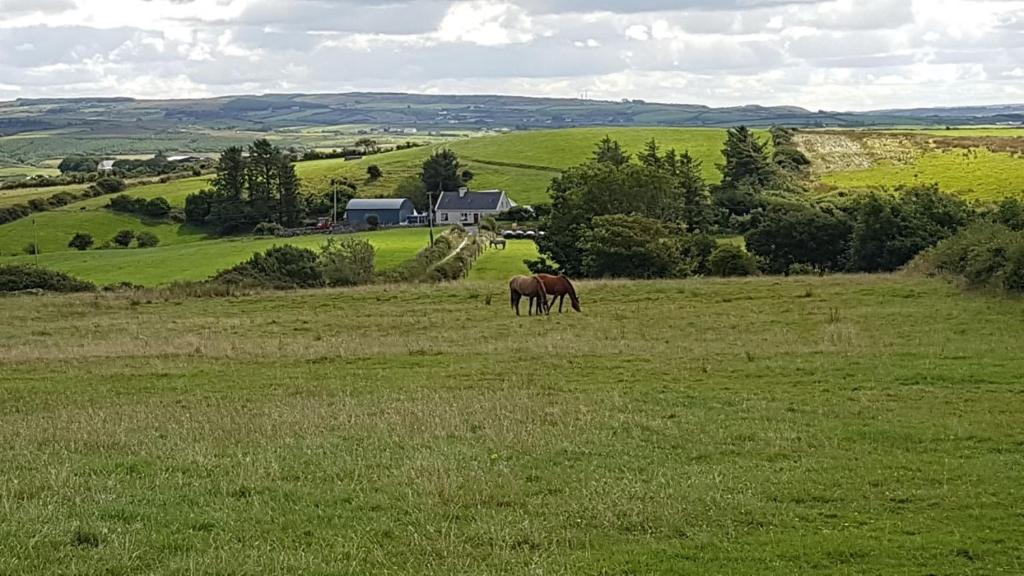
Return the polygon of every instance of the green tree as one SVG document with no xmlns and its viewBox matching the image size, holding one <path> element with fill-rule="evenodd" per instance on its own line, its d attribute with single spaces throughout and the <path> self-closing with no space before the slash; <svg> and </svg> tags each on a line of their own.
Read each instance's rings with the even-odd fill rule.
<svg viewBox="0 0 1024 576">
<path fill-rule="evenodd" d="M 609 164 L 615 166 L 622 166 L 629 163 L 631 158 L 629 154 L 625 153 L 620 144 L 609 136 L 605 136 L 598 144 L 593 156 L 594 161 L 601 164 Z"/>
<path fill-rule="evenodd" d="M 732 189 L 748 188 L 759 192 L 772 187 L 776 182 L 776 170 L 766 151 L 767 145 L 759 139 L 745 125 L 728 130 L 726 142 L 722 152 L 725 162 L 719 166 L 722 176 L 722 187 Z"/>
<path fill-rule="evenodd" d="M 233 146 L 224 150 L 219 159 L 216 169 L 216 175 L 213 181 L 214 188 L 221 196 L 238 201 L 242 201 L 246 188 L 246 162 L 243 149 L 237 146 Z"/>
<path fill-rule="evenodd" d="M 426 213 L 429 209 L 429 202 L 427 189 L 423 182 L 419 177 L 411 176 L 400 181 L 396 187 L 394 195 L 399 198 L 406 198 L 412 201 L 417 211 L 421 213 Z"/>
<path fill-rule="evenodd" d="M 681 219 L 689 230 L 708 231 L 712 220 L 712 205 L 708 187 L 703 177 L 702 162 L 692 157 L 688 151 L 684 153 L 675 160 L 674 149 L 672 158 L 676 166 L 674 171 L 682 202 Z"/>
<path fill-rule="evenodd" d="M 846 268 L 853 229 L 845 215 L 833 215 L 810 206 L 795 204 L 771 206 L 756 227 L 746 235 L 746 246 L 749 251 L 763 260 L 767 273 L 784 274 L 795 264 L 806 265 L 822 271 L 840 271 Z"/>
<path fill-rule="evenodd" d="M 644 150 L 639 154 L 638 159 L 643 166 L 654 169 L 662 169 L 664 164 L 663 159 L 660 153 L 660 148 L 655 139 L 653 137 L 645 143 Z"/>
<path fill-rule="evenodd" d="M 461 165 L 457 155 L 452 150 L 445 148 L 434 153 L 422 164 L 421 179 L 426 189 L 431 192 L 450 191 L 455 191 L 464 185 L 461 175 Z"/>
<path fill-rule="evenodd" d="M 382 170 L 377 164 L 373 164 L 367 167 L 367 176 L 371 181 L 375 181 L 381 179 L 384 175 Z"/>
<path fill-rule="evenodd" d="M 293 228 L 300 225 L 303 217 L 300 196 L 300 181 L 296 173 L 294 165 L 288 158 L 282 155 L 278 160 L 278 172 L 277 179 L 279 187 L 278 193 L 279 221 L 283 226 Z"/>
<path fill-rule="evenodd" d="M 78 155 L 74 155 L 63 159 L 58 166 L 58 170 L 63 174 L 74 173 L 91 173 L 97 171 L 99 162 L 94 158 Z"/>
<path fill-rule="evenodd" d="M 272 220 L 275 211 L 273 206 L 275 191 L 279 190 L 279 181 L 281 157 L 281 151 L 274 146 L 266 139 L 259 139 L 249 146 L 249 154 L 246 175 L 249 205 L 249 219 L 253 223 Z"/>
<path fill-rule="evenodd" d="M 811 161 L 799 148 L 795 140 L 796 129 L 775 126 L 770 129 L 770 134 L 773 146 L 773 162 L 782 172 L 794 175 L 798 175 L 806 171 L 811 166 Z"/>
<path fill-rule="evenodd" d="M 78 232 L 73 236 L 68 245 L 68 247 L 81 251 L 87 250 L 94 245 L 94 239 L 92 235 L 88 233 Z"/>
<path fill-rule="evenodd" d="M 643 217 L 617 214 L 596 217 L 584 235 L 582 244 L 585 254 L 583 261 L 584 272 L 588 277 L 662 278 L 670 276 L 679 264 L 678 245 L 671 239 L 665 226 L 658 220 Z"/>
<path fill-rule="evenodd" d="M 677 189 L 671 178 L 663 172 L 632 163 L 618 165 L 607 163 L 591 163 L 568 169 L 551 183 L 552 204 L 551 213 L 542 223 L 547 235 L 537 240 L 541 251 L 570 276 L 584 275 L 584 258 L 583 237 L 595 217 L 618 214 L 631 214 L 664 221 L 679 211 Z"/>
</svg>

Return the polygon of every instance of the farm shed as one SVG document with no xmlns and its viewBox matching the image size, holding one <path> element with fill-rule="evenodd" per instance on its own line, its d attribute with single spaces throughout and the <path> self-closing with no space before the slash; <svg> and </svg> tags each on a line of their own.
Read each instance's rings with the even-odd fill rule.
<svg viewBox="0 0 1024 576">
<path fill-rule="evenodd" d="M 484 216 L 493 216 L 509 210 L 515 205 L 508 197 L 504 191 L 498 190 L 475 192 L 470 192 L 464 188 L 456 192 L 442 192 L 435 209 L 437 222 L 441 224 L 459 224 L 473 226 L 478 225 Z"/>
<path fill-rule="evenodd" d="M 370 218 L 375 215 L 379 226 L 395 226 L 405 223 L 409 217 L 416 213 L 412 200 L 401 198 L 384 198 L 382 199 L 353 199 L 347 204 L 345 212 L 345 219 L 350 226 L 358 228 L 367 226 Z"/>
</svg>

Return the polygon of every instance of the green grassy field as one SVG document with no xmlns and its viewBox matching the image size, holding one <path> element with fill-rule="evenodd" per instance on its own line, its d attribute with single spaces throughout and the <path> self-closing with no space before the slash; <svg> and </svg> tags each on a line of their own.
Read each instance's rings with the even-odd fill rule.
<svg viewBox="0 0 1024 576">
<path fill-rule="evenodd" d="M 256 253 L 277 245 L 287 244 L 316 249 L 327 242 L 328 236 L 316 235 L 293 238 L 236 238 L 202 241 L 197 237 L 190 242 L 169 243 L 152 249 L 126 249 L 90 250 L 85 252 L 69 251 L 49 253 L 44 250 L 38 259 L 39 265 L 66 272 L 101 285 L 123 282 L 146 286 L 156 286 L 178 281 L 201 280 L 243 261 Z M 391 268 L 413 257 L 429 243 L 427 230 L 420 228 L 398 229 L 357 235 L 368 239 L 377 249 L 376 264 L 378 269 Z M 0 259 L 0 263 L 30 263 L 36 261 L 31 255 Z"/>
<path fill-rule="evenodd" d="M 56 176 L 60 174 L 59 170 L 52 168 L 42 168 L 31 166 L 8 166 L 6 167 L 0 167 L 0 178 L 11 177 L 53 176 Z"/>
<path fill-rule="evenodd" d="M 530 274 L 523 261 L 532 260 L 539 258 L 539 253 L 536 243 L 530 240 L 509 240 L 505 250 L 497 249 L 490 249 L 481 256 L 474 264 L 469 276 L 469 280 L 480 281 L 507 282 L 512 276 Z"/>
<path fill-rule="evenodd" d="M 507 306 L 504 282 L 289 293 L 217 300 L 161 301 L 126 294 L 0 299 L 0 574 L 821 574 L 1016 574 L 1024 562 L 1024 439 L 1019 330 L 1024 314 L 1019 301 L 964 295 L 942 281 L 880 276 L 640 283 L 580 283 L 585 314 L 515 319 Z"/>
<path fill-rule="evenodd" d="M 98 246 L 109 240 L 121 229 L 152 232 L 160 238 L 161 244 L 166 245 L 197 242 L 206 238 L 205 234 L 185 226 L 164 221 L 145 221 L 133 215 L 114 212 L 99 208 L 77 210 L 78 204 L 58 210 L 43 212 L 0 226 L 0 256 L 9 256 L 22 253 L 23 248 L 37 238 L 40 251 L 44 254 L 69 251 L 68 243 L 76 232 L 86 232 L 92 234 Z"/>
<path fill-rule="evenodd" d="M 996 153 L 982 149 L 968 150 L 954 149 L 950 150 L 928 152 L 909 164 L 882 163 L 869 169 L 840 172 L 828 175 L 823 178 L 825 182 L 842 187 L 866 187 L 883 186 L 894 187 L 904 184 L 927 184 L 938 183 L 942 189 L 969 199 L 989 200 L 1024 194 L 1024 159 L 1004 153 Z"/>
</svg>

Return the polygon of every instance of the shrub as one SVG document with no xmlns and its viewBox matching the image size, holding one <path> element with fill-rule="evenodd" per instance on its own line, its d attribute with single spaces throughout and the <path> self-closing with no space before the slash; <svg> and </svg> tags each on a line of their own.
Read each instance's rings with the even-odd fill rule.
<svg viewBox="0 0 1024 576">
<path fill-rule="evenodd" d="M 485 216 L 482 220 L 480 225 L 480 229 L 485 231 L 496 232 L 498 231 L 498 224 L 496 220 L 493 216 Z"/>
<path fill-rule="evenodd" d="M 803 263 L 797 263 L 791 265 L 786 272 L 786 276 L 804 276 L 819 275 L 822 273 L 812 265 Z"/>
<path fill-rule="evenodd" d="M 677 275 L 681 276 L 706 275 L 710 273 L 710 257 L 718 246 L 717 240 L 712 236 L 705 234 L 688 234 L 683 236 L 679 243 L 681 262 Z"/>
<path fill-rule="evenodd" d="M 5 293 L 29 290 L 39 290 L 64 293 L 93 291 L 96 287 L 91 283 L 80 280 L 64 273 L 33 266 L 17 265 L 0 266 L 0 292 Z"/>
<path fill-rule="evenodd" d="M 722 277 L 735 277 L 752 276 L 758 274 L 758 266 L 755 258 L 740 247 L 729 244 L 724 244 L 715 249 L 709 259 L 709 267 L 712 275 Z"/>
<path fill-rule="evenodd" d="M 284 233 L 285 229 L 283 226 L 277 223 L 269 222 L 264 222 L 257 225 L 253 230 L 253 234 L 257 236 L 277 236 Z"/>
<path fill-rule="evenodd" d="M 668 237 L 668 231 L 660 221 L 639 216 L 610 215 L 594 218 L 591 228 L 584 234 L 583 241 L 585 275 L 593 277 L 661 278 L 671 275 L 679 264 L 678 246 Z"/>
<path fill-rule="evenodd" d="M 998 288 L 1014 292 L 1024 292 L 1024 232 L 1016 231 L 1001 224 L 987 223 L 978 223 L 967 228 L 956 235 L 942 242 L 918 258 L 918 267 L 929 273 L 946 273 L 963 277 L 971 286 Z"/>
<path fill-rule="evenodd" d="M 34 255 L 42 253 L 39 246 L 36 242 L 28 242 L 23 248 L 23 252 L 28 255 Z"/>
<path fill-rule="evenodd" d="M 547 274 L 556 275 L 559 273 L 556 266 L 545 258 L 543 257 L 534 260 L 524 260 L 524 265 L 529 269 L 532 274 Z"/>
<path fill-rule="evenodd" d="M 81 251 L 85 251 L 94 245 L 94 239 L 91 234 L 79 232 L 73 236 L 68 245 L 68 247 Z"/>
<path fill-rule="evenodd" d="M 126 189 L 127 186 L 123 179 L 112 177 L 102 177 L 90 186 L 100 195 L 107 195 L 121 192 Z"/>
<path fill-rule="evenodd" d="M 155 218 L 165 218 L 171 213 L 171 206 L 168 200 L 162 197 L 155 197 L 146 202 L 142 207 L 141 211 L 144 215 Z"/>
<path fill-rule="evenodd" d="M 785 274 L 795 264 L 804 264 L 821 270 L 838 271 L 845 268 L 852 231 L 852 226 L 846 219 L 826 213 L 816 208 L 803 205 L 775 205 L 768 209 L 754 228 L 745 236 L 748 251 L 764 260 L 766 271 L 775 274 Z"/>
<path fill-rule="evenodd" d="M 940 192 L 937 186 L 897 189 L 898 194 L 895 198 L 874 194 L 869 196 L 855 206 L 850 268 L 855 271 L 869 272 L 897 270 L 920 253 L 955 234 L 976 216 L 963 200 Z"/>
<path fill-rule="evenodd" d="M 148 231 L 144 231 L 137 234 L 136 239 L 138 248 L 152 248 L 157 246 L 161 243 L 159 237 L 153 233 Z"/>
<path fill-rule="evenodd" d="M 5 224 L 25 217 L 31 214 L 31 210 L 27 205 L 21 204 L 16 204 L 11 206 L 0 207 L 0 224 Z"/>
<path fill-rule="evenodd" d="M 136 233 L 133 230 L 125 229 L 118 232 L 111 240 L 112 244 L 120 247 L 127 248 L 136 237 Z"/>
<path fill-rule="evenodd" d="M 367 169 L 367 174 L 369 179 L 374 181 L 378 180 L 384 176 L 383 172 L 379 166 L 374 164 L 375 165 L 370 165 Z"/>
<path fill-rule="evenodd" d="M 213 277 L 213 281 L 231 284 L 277 288 L 295 288 L 318 287 L 324 285 L 324 278 L 319 266 L 318 255 L 311 250 L 288 245 L 272 247 L 263 253 L 256 253 L 248 260 Z"/>
<path fill-rule="evenodd" d="M 375 264 L 375 249 L 370 242 L 364 239 L 353 237 L 345 237 L 340 239 L 331 238 L 323 248 L 319 258 L 319 262 L 322 275 L 327 284 L 333 286 L 351 286 L 365 284 L 372 282 Z"/>
<path fill-rule="evenodd" d="M 367 226 L 371 229 L 375 229 L 379 227 L 380 222 L 379 217 L 375 214 L 371 214 L 366 217 L 366 222 Z"/>
</svg>

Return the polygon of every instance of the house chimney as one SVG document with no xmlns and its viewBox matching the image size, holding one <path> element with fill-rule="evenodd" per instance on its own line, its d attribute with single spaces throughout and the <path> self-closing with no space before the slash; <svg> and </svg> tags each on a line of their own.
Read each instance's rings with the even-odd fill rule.
<svg viewBox="0 0 1024 576">
<path fill-rule="evenodd" d="M 462 187 L 460 188 L 459 189 L 459 196 L 460 198 L 464 198 L 468 191 L 468 187 Z"/>
</svg>

